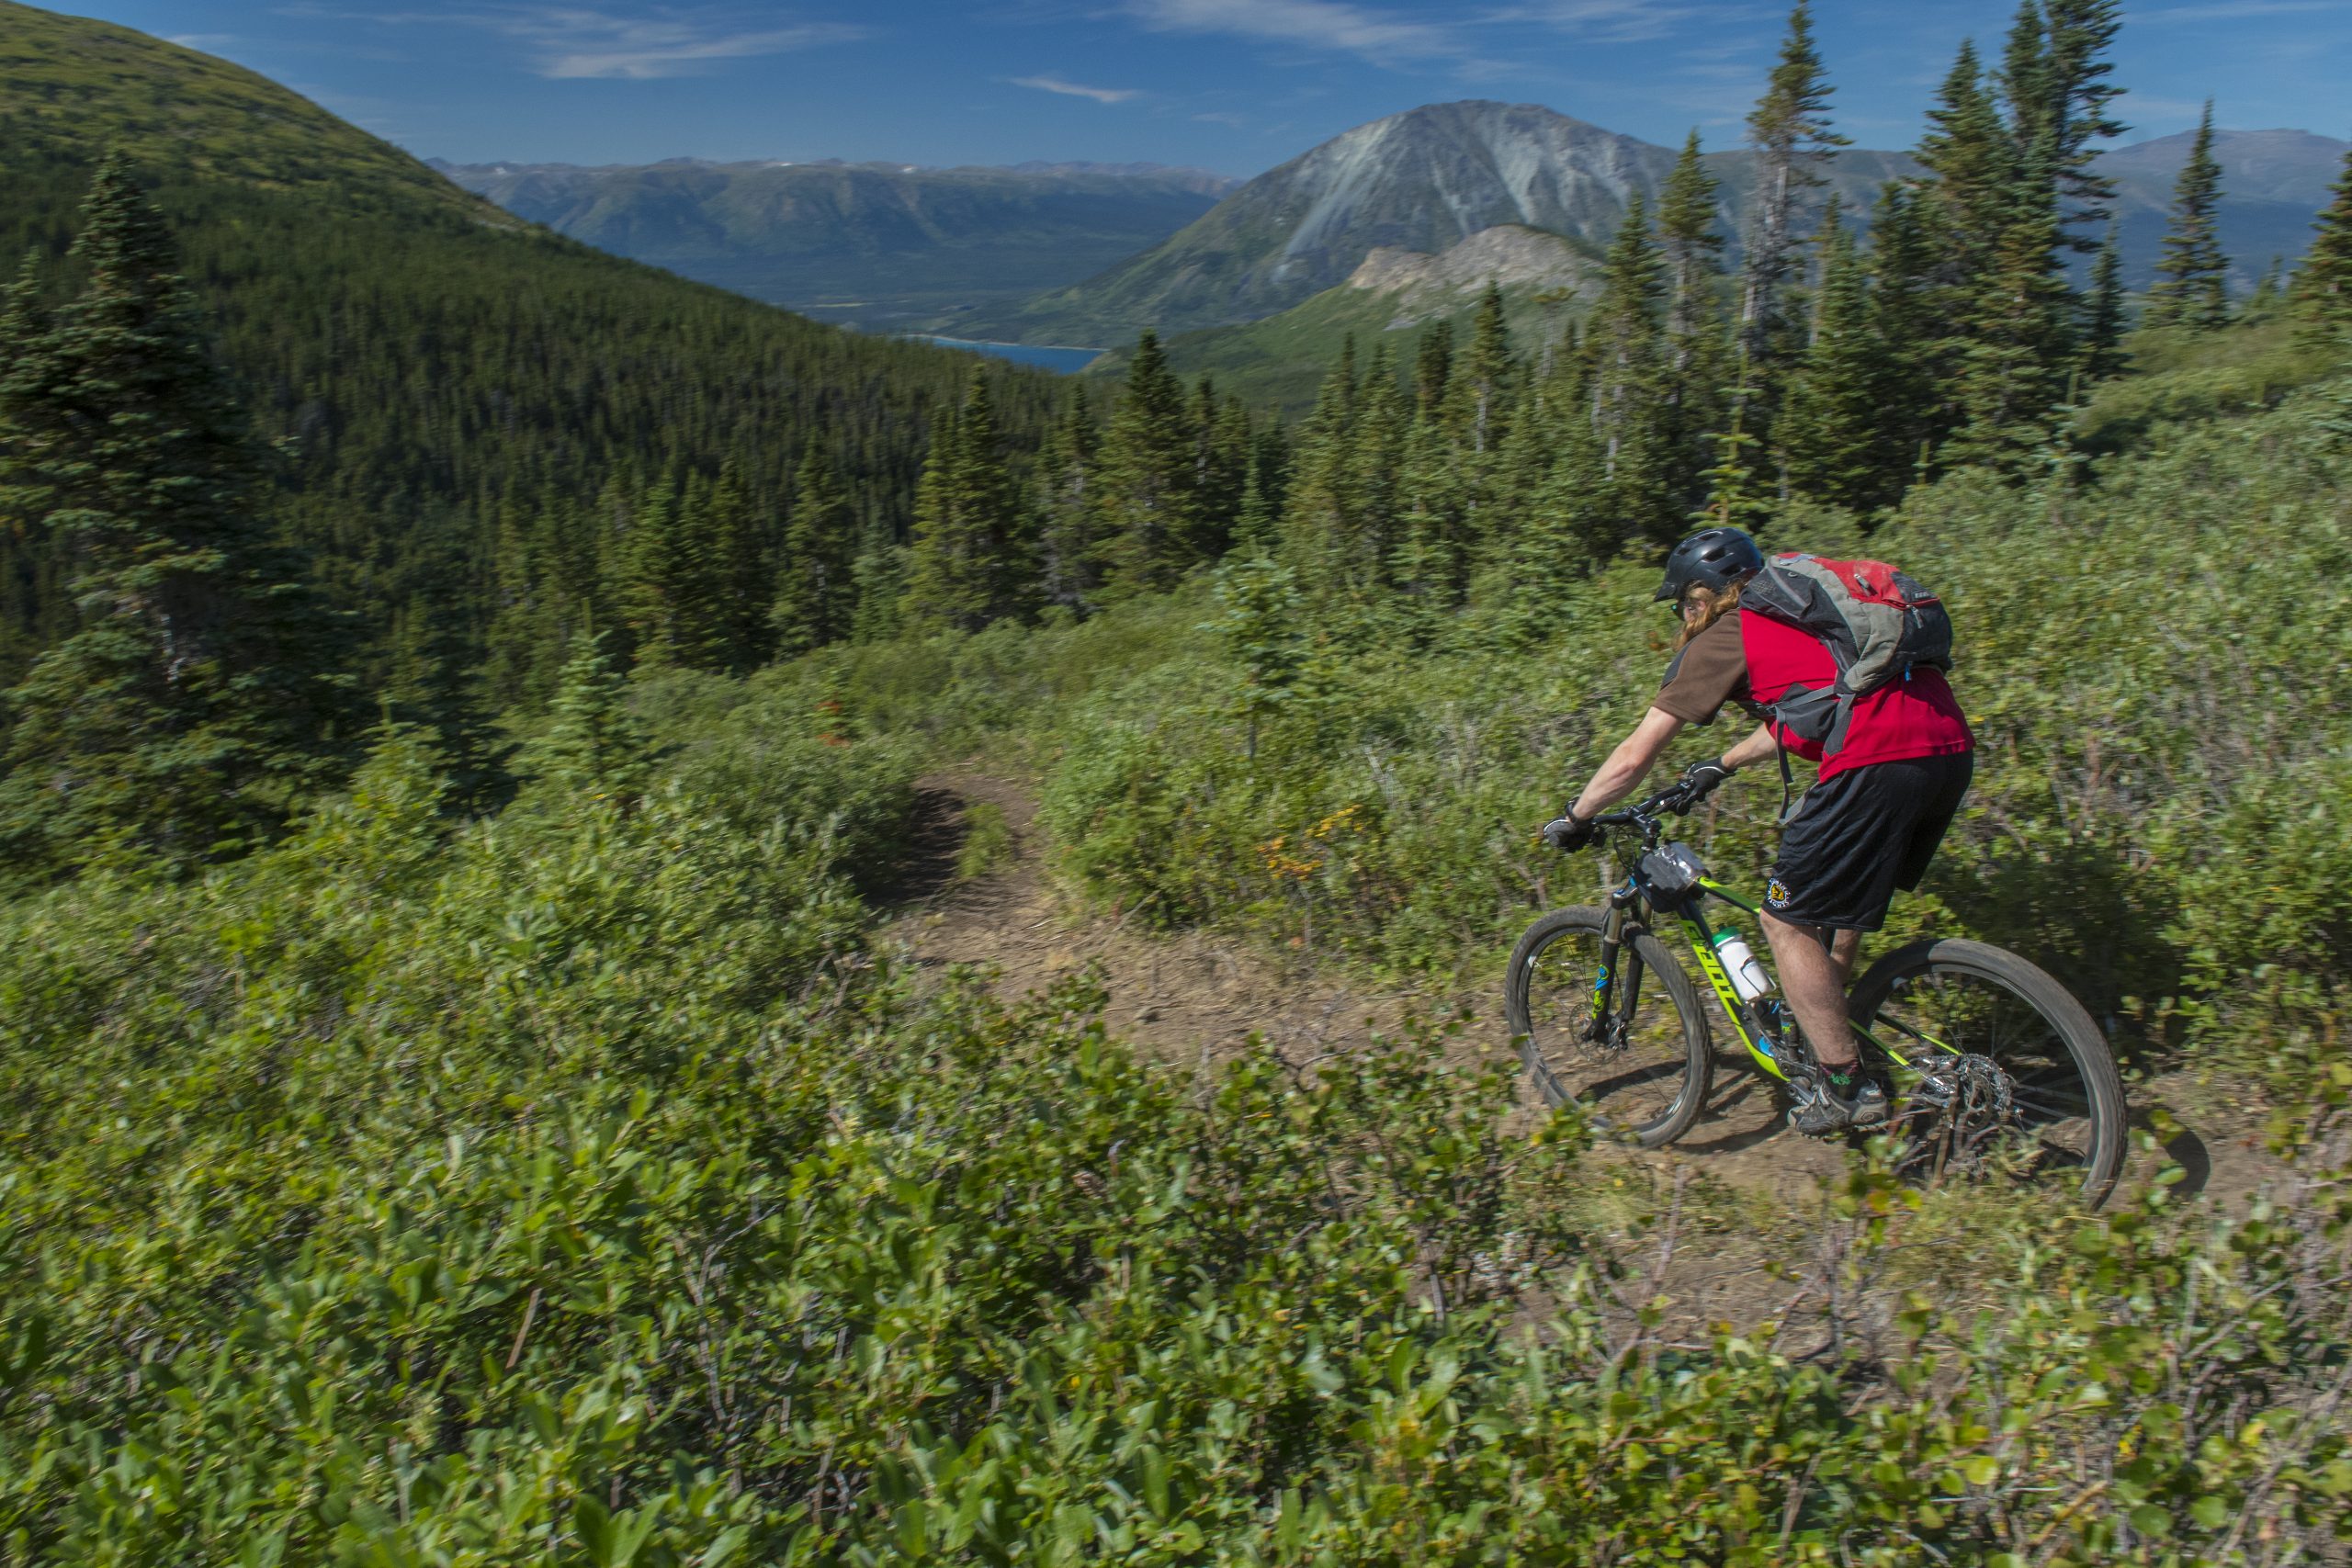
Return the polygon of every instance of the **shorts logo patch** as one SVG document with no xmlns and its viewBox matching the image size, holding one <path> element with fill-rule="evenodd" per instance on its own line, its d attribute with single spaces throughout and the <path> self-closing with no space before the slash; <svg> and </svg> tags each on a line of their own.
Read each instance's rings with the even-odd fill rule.
<svg viewBox="0 0 2352 1568">
<path fill-rule="evenodd" d="M 1785 906 L 1790 900 L 1791 893 L 1784 882 L 1776 877 L 1769 881 L 1765 892 L 1765 903 L 1775 908 Z"/>
</svg>

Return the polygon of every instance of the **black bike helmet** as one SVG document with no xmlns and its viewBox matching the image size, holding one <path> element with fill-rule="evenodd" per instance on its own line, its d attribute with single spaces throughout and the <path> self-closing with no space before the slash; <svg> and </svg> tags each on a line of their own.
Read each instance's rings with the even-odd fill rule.
<svg viewBox="0 0 2352 1568">
<path fill-rule="evenodd" d="M 1764 568 L 1764 558 L 1753 538 L 1741 529 L 1716 526 L 1702 530 L 1679 542 L 1668 557 L 1662 583 L 1653 599 L 1678 603 L 1691 585 L 1698 584 L 1718 592 L 1753 577 Z"/>
</svg>

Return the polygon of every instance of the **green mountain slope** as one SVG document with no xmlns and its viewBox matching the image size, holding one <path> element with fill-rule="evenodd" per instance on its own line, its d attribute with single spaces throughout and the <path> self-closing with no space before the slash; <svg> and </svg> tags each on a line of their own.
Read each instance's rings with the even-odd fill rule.
<svg viewBox="0 0 2352 1568">
<path fill-rule="evenodd" d="M 1170 367 L 1186 378 L 1205 375 L 1254 407 L 1274 406 L 1295 415 L 1312 406 L 1317 387 L 1350 337 L 1367 354 L 1388 334 L 1392 351 L 1403 363 L 1421 330 L 1441 321 L 1452 323 L 1460 341 L 1489 281 L 1502 289 L 1507 321 L 1516 341 L 1532 344 L 1555 343 L 1566 321 L 1581 317 L 1600 290 L 1599 258 L 1579 242 L 1521 226 L 1506 225 L 1481 231 L 1438 255 L 1393 248 L 1375 249 L 1344 283 L 1263 321 L 1178 334 L 1165 344 Z M 1088 374 L 1121 375 L 1128 356 L 1125 352 L 1105 355 Z"/>
<path fill-rule="evenodd" d="M 1124 342 L 1146 326 L 1172 333 L 1262 320 L 1340 284 L 1374 248 L 1396 245 L 1435 254 L 1495 225 L 1521 224 L 1605 245 L 1634 192 L 1655 197 L 1675 152 L 1535 106 L 1470 102 L 1428 106 L 1356 128 L 1254 179 L 1164 243 L 1080 284 L 1044 293 L 1011 312 L 973 323 L 971 331 L 1028 342 Z M 2274 254 L 2300 254 L 2345 144 L 2299 132 L 2223 132 L 2216 145 L 2225 171 L 2224 247 L 2240 259 L 2247 285 Z M 2147 280 L 2187 138 L 2166 138 L 2111 153 L 2129 270 L 2134 284 Z M 1882 183 L 1917 171 L 1907 153 L 1854 149 L 1839 153 L 1829 173 L 1830 186 L 1851 214 L 1866 215 Z M 1722 224 L 1736 254 L 1754 179 L 1750 154 L 1726 151 L 1708 155 L 1709 171 L 1721 182 Z"/>
<path fill-rule="evenodd" d="M 931 169 L 880 164 L 710 163 L 680 159 L 647 166 L 582 167 L 557 164 L 435 164 L 453 180 L 517 215 L 607 250 L 826 319 L 875 330 L 955 329 L 959 320 L 1090 276 L 1163 240 L 1207 210 L 1238 181 L 1190 169 L 1081 165 Z"/>
<path fill-rule="evenodd" d="M 62 255 L 98 149 L 119 142 L 177 230 L 189 273 L 263 434 L 286 444 L 277 506 L 289 537 L 315 550 L 323 580 L 380 628 L 412 601 L 438 635 L 474 637 L 492 614 L 488 557 L 501 512 L 592 497 L 607 482 L 734 466 L 773 537 L 790 474 L 811 431 L 823 426 L 870 522 L 904 528 L 933 408 L 972 374 L 972 356 L 852 334 L 599 252 L 514 220 L 404 154 L 253 73 L 130 30 L 0 1 L 0 251 L 40 254 L 60 288 L 71 283 Z M 13 542 L 0 573 L 0 628 L 16 652 L 54 635 L 69 612 L 51 567 Z M 1032 442 L 1054 388 L 1046 377 L 997 366 L 998 409 L 1016 447 Z"/>
</svg>

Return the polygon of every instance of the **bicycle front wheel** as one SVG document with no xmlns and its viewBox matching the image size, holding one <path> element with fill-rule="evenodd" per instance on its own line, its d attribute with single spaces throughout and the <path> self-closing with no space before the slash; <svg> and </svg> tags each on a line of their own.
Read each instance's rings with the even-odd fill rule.
<svg viewBox="0 0 2352 1568">
<path fill-rule="evenodd" d="M 2007 951 L 1966 940 L 1930 940 L 1902 949 L 1876 963 L 1850 992 L 1849 1014 L 1878 1049 L 1895 1081 L 1897 1119 L 1907 1135 L 1904 1158 L 1918 1174 L 2000 1174 L 2073 1184 L 2092 1207 L 2104 1201 L 2115 1183 L 2126 1151 L 2125 1104 L 2120 1077 L 2105 1039 L 2082 1006 L 2045 971 Z"/>
<path fill-rule="evenodd" d="M 1666 948 L 1648 931 L 1628 929 L 1611 975 L 1603 976 L 1600 960 L 1606 912 L 1583 906 L 1544 915 L 1527 930 L 1511 956 L 1506 985 L 1506 1015 L 1531 1076 L 1548 1104 L 1585 1107 L 1597 1125 L 1651 1148 L 1679 1138 L 1697 1117 L 1706 1099 L 1713 1059 L 1706 1021 L 1694 986 Z M 1605 979 L 1609 994 L 1606 1013 L 1596 1022 L 1596 984 Z"/>
</svg>

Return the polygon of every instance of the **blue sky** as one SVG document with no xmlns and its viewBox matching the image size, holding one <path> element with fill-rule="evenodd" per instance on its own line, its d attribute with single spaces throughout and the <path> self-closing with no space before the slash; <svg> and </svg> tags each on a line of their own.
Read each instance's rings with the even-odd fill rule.
<svg viewBox="0 0 2352 1568">
<path fill-rule="evenodd" d="M 1451 6 L 1369 0 L 68 0 L 61 6 L 179 40 L 256 69 L 418 154 L 463 161 L 647 162 L 662 157 L 890 159 L 929 164 L 1075 159 L 1162 162 L 1254 175 L 1351 126 L 1423 103 L 1472 96 L 1539 103 L 1614 130 L 1668 143 L 1695 124 L 1710 148 L 1734 145 L 1781 33 L 1785 5 L 1738 0 L 1491 0 Z M 2132 141 L 2188 128 L 2208 94 L 2223 126 L 2352 133 L 2352 0 L 2157 0 L 2128 8 L 2117 70 Z M 1816 14 L 1842 127 L 1862 146 L 1906 146 L 1962 37 L 1996 51 L 2015 0 L 1817 0 Z"/>
</svg>

